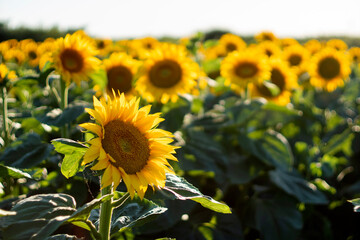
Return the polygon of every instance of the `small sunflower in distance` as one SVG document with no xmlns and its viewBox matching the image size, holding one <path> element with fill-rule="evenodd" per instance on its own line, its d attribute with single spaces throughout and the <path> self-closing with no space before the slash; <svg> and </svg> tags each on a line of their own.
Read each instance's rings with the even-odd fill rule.
<svg viewBox="0 0 360 240">
<path fill-rule="evenodd" d="M 252 96 L 256 96 L 263 97 L 279 105 L 285 105 L 290 102 L 291 90 L 298 88 L 297 78 L 296 74 L 292 71 L 290 69 L 284 61 L 278 58 L 271 58 L 269 62 L 271 69 L 271 75 L 270 82 L 275 85 L 279 91 L 277 94 L 273 94 L 266 85 L 262 84 L 266 82 L 259 84 L 254 84 L 251 86 L 252 92 Z"/>
<path fill-rule="evenodd" d="M 166 173 L 174 173 L 167 159 L 177 161 L 176 157 L 173 155 L 178 147 L 169 145 L 173 141 L 171 133 L 161 129 L 156 129 L 156 126 L 165 119 L 160 118 L 160 113 L 149 114 L 151 105 L 146 106 L 139 109 L 139 98 L 133 98 L 129 101 L 126 100 L 124 94 L 117 95 L 113 92 L 114 97 L 108 99 L 108 103 L 103 99 L 99 100 L 94 96 L 94 109 L 85 109 L 96 121 L 96 123 L 85 123 L 80 126 L 98 135 L 87 143 L 91 145 L 86 152 L 82 164 L 84 165 L 95 161 L 97 163 L 90 169 L 95 170 L 105 170 L 101 179 L 101 184 L 102 188 L 113 185 L 115 190 L 118 185 L 123 180 L 132 199 L 136 191 L 142 200 L 149 185 L 153 187 L 161 188 L 165 186 Z"/>
<path fill-rule="evenodd" d="M 350 64 L 350 60 L 348 56 L 343 53 L 345 52 L 335 50 L 334 48 L 325 48 L 312 57 L 309 69 L 310 82 L 313 86 L 322 88 L 328 91 L 334 91 L 338 87 L 344 86 L 344 81 L 349 75 L 351 71 Z"/>
<path fill-rule="evenodd" d="M 164 104 L 170 101 L 175 103 L 178 99 L 179 94 L 187 94 L 191 92 L 197 84 L 197 79 L 199 76 L 200 69 L 197 63 L 187 56 L 188 54 L 185 48 L 181 46 L 173 44 L 167 44 L 165 43 L 160 45 L 154 50 L 147 52 L 147 57 L 140 71 L 140 76 L 135 85 L 135 88 L 139 94 L 149 102 L 153 102 L 156 101 Z"/>
<path fill-rule="evenodd" d="M 113 89 L 115 92 L 119 92 L 123 93 L 127 96 L 133 97 L 135 94 L 135 90 L 133 84 L 134 75 L 136 74 L 139 66 L 139 61 L 135 60 L 130 56 L 125 53 L 112 53 L 108 59 L 102 60 L 105 67 L 107 76 L 107 84 L 106 89 L 107 93 L 111 95 Z"/>
<path fill-rule="evenodd" d="M 224 49 L 226 53 L 227 54 L 234 51 L 240 50 L 246 48 L 246 44 L 239 36 L 229 33 L 222 35 L 219 40 L 219 45 L 223 46 Z"/>
<path fill-rule="evenodd" d="M 236 51 L 229 54 L 221 63 L 220 70 L 222 75 L 225 79 L 225 86 L 231 86 L 237 88 L 243 89 L 250 83 L 254 83 L 259 84 L 263 81 L 270 78 L 270 68 L 267 61 L 267 55 L 263 54 L 255 49 L 248 49 L 243 51 Z"/>
<path fill-rule="evenodd" d="M 287 61 L 288 65 L 295 73 L 299 75 L 304 72 L 307 71 L 308 61 L 310 58 L 310 54 L 309 52 L 306 48 L 299 44 L 295 44 L 285 48 L 282 55 L 284 60 Z"/>
<path fill-rule="evenodd" d="M 68 86 L 73 81 L 79 85 L 82 80 L 86 81 L 89 79 L 89 75 L 100 67 L 100 61 L 98 58 L 94 57 L 96 53 L 93 42 L 89 40 L 89 37 L 85 37 L 79 33 L 75 33 L 71 35 L 67 34 L 64 38 L 60 38 L 56 40 L 55 46 L 56 50 L 53 55 L 54 66 L 56 70 L 62 77 Z"/>
</svg>

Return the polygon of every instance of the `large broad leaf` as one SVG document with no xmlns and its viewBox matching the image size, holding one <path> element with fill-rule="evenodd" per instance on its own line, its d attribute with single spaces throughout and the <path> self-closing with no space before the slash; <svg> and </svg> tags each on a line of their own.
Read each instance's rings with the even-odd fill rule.
<svg viewBox="0 0 360 240">
<path fill-rule="evenodd" d="M 233 123 L 239 126 L 246 124 L 250 119 L 254 118 L 257 113 L 261 110 L 265 102 L 260 99 L 255 99 L 257 100 L 251 100 L 243 101 L 236 105 L 227 109 L 226 111 Z"/>
<path fill-rule="evenodd" d="M 164 194 L 167 197 L 171 199 L 192 200 L 201 204 L 202 206 L 217 212 L 224 213 L 231 213 L 230 208 L 225 204 L 219 202 L 215 200 L 208 196 L 203 195 L 198 189 L 189 183 L 183 178 L 172 174 L 167 174 L 166 183 L 164 188 L 160 192 Z"/>
<path fill-rule="evenodd" d="M 65 155 L 61 165 L 61 171 L 63 175 L 67 178 L 74 176 L 80 169 L 81 165 L 81 161 L 88 147 L 78 142 L 74 141 L 70 139 L 58 138 L 60 139 L 56 139 L 52 140 L 52 144 L 54 145 L 56 151 L 60 153 Z"/>
<path fill-rule="evenodd" d="M 354 134 L 351 130 L 352 129 L 346 129 L 346 130 L 339 134 L 334 135 L 329 141 L 325 141 L 328 143 L 323 147 L 322 151 L 327 154 L 329 155 L 333 155 L 340 151 L 343 151 L 349 157 L 352 153 L 352 141 L 355 135 Z"/>
<path fill-rule="evenodd" d="M 272 130 L 266 131 L 255 131 L 245 135 L 242 134 L 238 136 L 239 143 L 244 150 L 248 151 L 266 164 L 272 166 L 285 170 L 290 170 L 293 164 L 294 158 L 290 146 L 286 138 L 281 134 Z"/>
<path fill-rule="evenodd" d="M 84 106 L 76 105 L 78 106 L 71 106 L 67 108 L 63 111 L 59 108 L 53 109 L 43 115 L 38 116 L 36 117 L 40 122 L 51 126 L 55 126 L 59 127 L 63 126 L 68 123 L 70 123 L 73 121 L 83 113 L 84 113 Z"/>
<path fill-rule="evenodd" d="M 29 173 L 22 171 L 22 170 L 11 167 L 5 166 L 2 164 L 0 164 L 0 176 L 3 177 L 24 178 L 22 177 L 28 178 L 32 178 L 32 177 Z"/>
<path fill-rule="evenodd" d="M 285 195 L 276 195 L 275 197 L 269 198 L 264 198 L 254 197 L 250 199 L 250 203 L 246 212 L 246 223 L 250 226 L 258 230 L 259 230 L 261 239 L 268 240 L 293 240 L 298 239 L 298 235 L 302 227 L 302 215 L 297 209 L 295 200 Z"/>
<path fill-rule="evenodd" d="M 72 196 L 65 194 L 39 194 L 20 201 L 11 209 L 11 212 L 15 212 L 15 215 L 10 215 L 0 218 L 0 225 L 3 230 L 3 235 L 5 239 L 14 240 L 30 239 L 39 240 L 45 239 L 55 232 L 60 226 L 66 222 L 70 222 L 89 230 L 90 229 L 84 222 L 88 217 L 92 209 L 96 208 L 103 202 L 108 200 L 113 195 L 106 195 L 99 199 L 95 199 L 76 210 L 76 204 L 74 199 Z"/>
<path fill-rule="evenodd" d="M 184 105 L 172 108 L 167 112 L 164 115 L 165 122 L 164 120 L 160 125 L 162 127 L 167 130 L 171 132 L 174 132 L 178 130 L 183 124 L 183 120 L 186 114 L 189 113 L 191 108 L 189 103 L 187 102 L 185 106 Z"/>
<path fill-rule="evenodd" d="M 115 234 L 127 228 L 139 226 L 152 220 L 167 210 L 167 208 L 160 206 L 149 200 L 145 199 L 140 199 L 137 195 L 132 199 L 128 198 L 122 205 L 114 209 L 111 222 L 111 235 Z M 92 211 L 90 219 L 94 221 L 95 227 L 99 223 L 95 220 L 99 218 L 99 210 L 97 209 Z M 114 202 L 125 194 L 118 192 L 114 192 Z"/>
<path fill-rule="evenodd" d="M 220 144 L 214 140 L 208 135 L 202 131 L 194 130 L 196 129 L 192 128 L 186 131 L 187 138 L 185 140 L 186 144 L 179 150 L 179 157 L 182 158 L 179 164 L 182 170 L 187 171 L 200 170 L 215 173 L 215 179 L 219 184 L 223 184 L 226 181 L 225 170 L 228 160 Z"/>
<path fill-rule="evenodd" d="M 273 170 L 269 172 L 270 180 L 276 185 L 290 195 L 291 195 L 298 199 L 300 202 L 314 204 L 327 204 L 328 200 L 324 194 L 317 189 L 315 185 L 307 181 L 298 173 L 294 170 L 291 172 L 286 172 L 279 170 Z"/>
<path fill-rule="evenodd" d="M 76 236 L 65 234 L 59 234 L 52 236 L 48 237 L 45 239 L 43 240 L 80 240 L 84 238 L 77 238 Z"/>
<path fill-rule="evenodd" d="M 53 148 L 51 144 L 43 143 L 39 135 L 35 133 L 30 133 L 30 134 L 23 136 L 16 141 L 13 146 L 7 147 L 3 154 L 0 158 L 0 162 L 4 162 L 5 165 L 17 168 L 30 168 L 40 163 L 49 156 L 51 151 Z"/>
</svg>

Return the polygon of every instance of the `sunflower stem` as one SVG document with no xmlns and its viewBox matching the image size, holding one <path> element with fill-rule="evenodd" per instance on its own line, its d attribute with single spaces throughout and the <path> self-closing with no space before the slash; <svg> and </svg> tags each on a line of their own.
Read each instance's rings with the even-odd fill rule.
<svg viewBox="0 0 360 240">
<path fill-rule="evenodd" d="M 64 79 L 60 79 L 60 95 L 61 93 L 60 99 L 61 97 L 60 106 L 61 110 L 63 111 L 67 108 L 68 104 L 68 86 L 67 86 L 65 81 L 62 80 Z M 61 127 L 61 137 L 65 138 L 69 138 L 68 125 L 69 124 L 65 124 L 65 125 Z"/>
<path fill-rule="evenodd" d="M 100 209 L 100 222 L 99 231 L 101 236 L 101 240 L 109 240 L 110 238 L 110 230 L 112 213 L 113 209 L 112 204 L 112 196 L 109 200 L 102 203 Z M 104 187 L 101 191 L 102 196 L 104 196 L 112 193 L 112 186 Z"/>
<path fill-rule="evenodd" d="M 6 147 L 9 142 L 10 138 L 9 132 L 9 128 L 7 118 L 8 113 L 7 110 L 8 110 L 7 103 L 7 92 L 6 87 L 2 87 L 2 95 L 1 93 L 2 101 L 2 114 L 3 120 L 4 142 L 4 147 Z"/>
</svg>

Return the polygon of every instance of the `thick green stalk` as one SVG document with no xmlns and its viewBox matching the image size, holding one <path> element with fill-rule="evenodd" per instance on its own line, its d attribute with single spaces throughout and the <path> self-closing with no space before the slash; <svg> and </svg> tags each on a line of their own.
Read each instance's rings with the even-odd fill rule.
<svg viewBox="0 0 360 240">
<path fill-rule="evenodd" d="M 3 126 L 4 136 L 4 147 L 6 147 L 8 145 L 10 138 L 8 122 L 7 117 L 8 114 L 7 109 L 8 111 L 7 102 L 7 92 L 6 87 L 2 87 L 2 107 Z"/>
<path fill-rule="evenodd" d="M 68 86 L 67 86 L 65 81 L 62 80 L 64 79 L 60 79 L 60 98 L 61 96 L 60 107 L 63 112 L 67 107 L 68 105 Z M 65 124 L 65 125 L 61 127 L 61 137 L 65 138 L 69 138 L 68 125 L 69 124 Z"/>
<path fill-rule="evenodd" d="M 111 199 L 102 203 L 100 209 L 100 222 L 99 231 L 101 236 L 101 240 L 109 240 L 110 238 L 110 230 L 112 213 L 113 209 L 112 204 L 112 197 Z M 112 192 L 112 186 L 110 186 L 103 188 L 101 191 L 102 196 L 113 193 Z"/>
</svg>

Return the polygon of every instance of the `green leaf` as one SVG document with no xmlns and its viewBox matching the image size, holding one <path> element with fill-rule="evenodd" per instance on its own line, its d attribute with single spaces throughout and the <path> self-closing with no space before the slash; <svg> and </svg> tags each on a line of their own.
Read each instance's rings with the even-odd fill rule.
<svg viewBox="0 0 360 240">
<path fill-rule="evenodd" d="M 17 215 L 16 214 L 16 212 L 12 211 L 8 211 L 0 209 L 0 217 L 7 216 Z"/>
<path fill-rule="evenodd" d="M 231 213 L 230 208 L 225 204 L 219 202 L 215 200 L 208 196 L 203 195 L 198 189 L 189 183 L 183 178 L 172 174 L 166 174 L 167 177 L 165 186 L 160 192 L 164 193 L 165 196 L 171 199 L 189 200 L 189 199 L 199 203 L 203 206 L 214 211 L 222 213 Z"/>
<path fill-rule="evenodd" d="M 280 92 L 280 88 L 275 84 L 270 81 L 264 81 L 263 84 L 266 88 L 268 90 L 269 90 L 272 96 L 278 96 Z"/>
<path fill-rule="evenodd" d="M 357 199 L 347 200 L 354 205 L 354 212 L 360 212 L 360 198 L 355 198 Z"/>
<path fill-rule="evenodd" d="M 76 105 L 75 106 L 71 106 L 67 108 L 62 111 L 61 109 L 57 108 L 53 109 L 45 114 L 46 115 L 41 115 L 36 117 L 40 122 L 51 126 L 55 126 L 60 127 L 72 122 L 73 121 L 83 113 L 84 113 L 84 106 Z"/>
<path fill-rule="evenodd" d="M 96 85 L 99 85 L 101 89 L 105 89 L 105 88 L 107 84 L 107 77 L 105 69 L 100 68 L 98 71 L 91 73 L 89 77 L 91 78 Z"/>
<path fill-rule="evenodd" d="M 293 166 L 294 158 L 290 146 L 286 138 L 281 134 L 272 130 L 266 131 L 255 131 L 250 133 L 246 135 L 239 135 L 238 139 L 241 146 L 244 150 L 248 151 L 266 164 L 272 166 L 285 170 L 289 170 Z"/>
<path fill-rule="evenodd" d="M 60 226 L 66 222 L 77 224 L 75 223 L 83 222 L 87 219 L 91 211 L 99 206 L 102 202 L 107 201 L 113 196 L 109 195 L 104 196 L 99 199 L 95 199 L 76 210 L 76 204 L 74 199 L 72 196 L 65 194 L 38 194 L 20 201 L 10 210 L 16 213 L 16 215 L 10 215 L 0 218 L 0 227 L 3 228 L 3 235 L 5 239 L 14 240 L 30 239 L 35 240 L 41 240 L 45 239 L 55 232 Z"/>
<path fill-rule="evenodd" d="M 28 178 L 32 178 L 32 176 L 28 173 L 16 168 L 5 166 L 2 164 L 0 164 L 0 176 L 3 177 L 24 178 L 22 177 Z"/>
<path fill-rule="evenodd" d="M 75 200 L 71 196 L 64 194 L 42 194 L 38 195 L 35 195 L 20 201 L 10 210 L 17 213 L 16 215 L 1 217 L 1 228 L 3 228 L 3 235 L 4 239 L 13 240 L 30 239 L 53 219 L 66 218 L 76 211 L 75 206 Z M 38 237 L 33 239 L 39 239 Z"/>
<path fill-rule="evenodd" d="M 40 163 L 49 156 L 53 148 L 51 144 L 43 143 L 39 135 L 35 133 L 31 133 L 21 137 L 9 147 L 5 149 L 4 153 L 0 158 L 0 162 L 4 162 L 5 165 L 17 168 L 30 168 Z"/>
<path fill-rule="evenodd" d="M 273 170 L 269 172 L 270 180 L 276 185 L 290 195 L 298 199 L 300 202 L 312 204 L 326 204 L 329 202 L 326 196 L 321 192 L 317 189 L 315 185 L 307 181 L 298 173 L 294 170 L 291 172 L 286 172 L 276 169 L 278 170 Z"/>
<path fill-rule="evenodd" d="M 132 199 L 128 199 L 124 204 L 119 207 L 114 209 L 112 218 L 111 229 L 111 234 L 114 234 L 126 228 L 134 227 L 139 226 L 152 220 L 159 215 L 165 212 L 167 208 L 162 207 L 149 200 L 145 199 L 145 198 L 141 200 L 137 195 Z M 119 192 L 115 192 L 115 196 L 114 199 L 120 198 L 123 194 Z"/>
<path fill-rule="evenodd" d="M 239 154 L 234 153 L 229 156 L 229 164 L 227 165 L 226 176 L 227 181 L 231 183 L 232 184 L 244 184 L 249 182 L 259 176 L 260 174 L 264 169 L 263 163 L 254 158 L 244 156 Z"/>
<path fill-rule="evenodd" d="M 349 157 L 352 153 L 351 146 L 352 145 L 352 141 L 355 135 L 352 133 L 351 129 L 346 129 L 346 130 L 339 134 L 334 135 L 327 143 L 323 148 L 322 151 L 327 154 L 329 155 L 333 155 L 340 151 L 343 151 Z"/>
<path fill-rule="evenodd" d="M 63 175 L 67 178 L 69 178 L 73 176 L 80 170 L 81 166 L 81 161 L 88 147 L 78 142 L 74 141 L 70 139 L 59 138 L 57 139 L 52 140 L 52 144 L 54 145 L 56 151 L 60 153 L 65 155 L 61 165 L 61 171 Z"/>
<path fill-rule="evenodd" d="M 248 123 L 248 121 L 254 117 L 262 108 L 265 102 L 260 99 L 255 99 L 253 100 L 242 101 L 234 106 L 227 109 L 226 108 L 227 113 L 232 121 L 238 126 L 240 126 Z"/>
<path fill-rule="evenodd" d="M 166 120 L 161 123 L 161 127 L 171 132 L 174 132 L 178 130 L 183 124 L 183 120 L 186 114 L 190 112 L 191 108 L 189 104 L 187 102 L 187 105 L 183 106 L 175 107 L 171 109 L 165 113 L 163 118 Z"/>
<path fill-rule="evenodd" d="M 45 240 L 80 240 L 83 238 L 77 238 L 76 236 L 65 234 L 56 234 L 58 235 L 51 236 L 46 238 Z"/>
<path fill-rule="evenodd" d="M 250 203 L 247 209 L 245 216 L 247 220 L 246 223 L 260 232 L 260 238 L 266 240 L 293 240 L 298 239 L 298 235 L 303 225 L 301 213 L 297 210 L 295 201 L 289 197 L 282 195 L 278 195 L 272 198 L 258 198 L 254 197 L 250 199 Z"/>
</svg>

